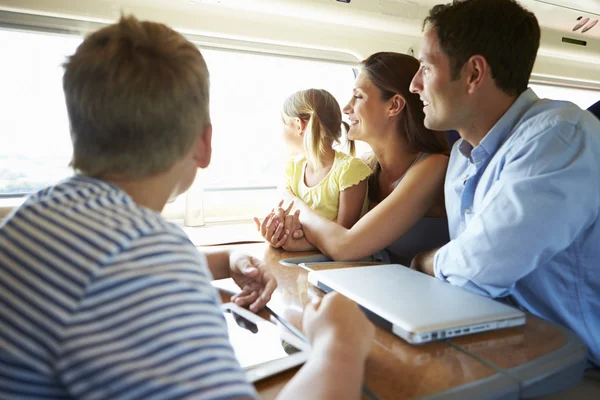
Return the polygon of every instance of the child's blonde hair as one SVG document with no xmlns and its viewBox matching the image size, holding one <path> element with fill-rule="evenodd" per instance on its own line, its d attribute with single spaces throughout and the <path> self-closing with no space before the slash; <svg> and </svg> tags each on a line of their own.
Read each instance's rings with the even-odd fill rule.
<svg viewBox="0 0 600 400">
<path fill-rule="evenodd" d="M 285 117 L 290 118 L 298 118 L 306 123 L 306 127 L 304 135 L 304 148 L 307 160 L 312 165 L 317 168 L 322 167 L 321 156 L 325 151 L 325 146 L 335 143 L 340 144 L 340 139 L 342 136 L 342 124 L 347 133 L 349 125 L 342 121 L 342 114 L 338 103 L 331 93 L 322 89 L 309 89 L 296 92 L 287 98 L 284 103 L 282 112 L 286 123 Z M 348 140 L 349 146 L 349 154 L 354 156 L 355 150 L 354 141 Z"/>
</svg>

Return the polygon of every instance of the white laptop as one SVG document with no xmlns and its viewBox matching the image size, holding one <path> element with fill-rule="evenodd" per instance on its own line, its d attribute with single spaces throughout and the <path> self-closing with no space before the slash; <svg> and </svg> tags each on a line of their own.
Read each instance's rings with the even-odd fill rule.
<svg viewBox="0 0 600 400">
<path fill-rule="evenodd" d="M 308 274 L 308 282 L 326 292 L 336 291 L 358 303 L 366 312 L 367 316 L 376 324 L 413 344 L 423 343 L 441 339 L 497 329 L 523 325 L 526 318 L 523 312 L 497 301 L 467 291 L 463 289 L 398 264 L 387 264 L 374 266 L 346 268 L 332 270 L 312 271 Z"/>
</svg>

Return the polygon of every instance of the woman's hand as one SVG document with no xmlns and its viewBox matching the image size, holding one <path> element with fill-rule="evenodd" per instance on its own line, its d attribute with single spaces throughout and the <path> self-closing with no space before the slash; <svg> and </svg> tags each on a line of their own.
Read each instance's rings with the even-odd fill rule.
<svg viewBox="0 0 600 400">
<path fill-rule="evenodd" d="M 290 237 L 291 232 L 293 239 L 298 239 L 304 236 L 299 219 L 300 211 L 296 210 L 294 213 L 290 214 L 294 204 L 293 200 L 285 209 L 283 206 L 285 200 L 281 200 L 276 208 L 272 210 L 263 220 L 261 224 L 259 219 L 255 217 L 254 220 L 258 230 L 266 241 L 276 248 L 283 246 Z"/>
<path fill-rule="evenodd" d="M 291 211 L 295 203 L 293 200 L 290 203 L 286 208 L 282 208 L 285 200 L 281 200 L 275 212 L 279 219 L 284 221 L 284 231 L 291 232 L 291 237 L 294 239 L 299 239 L 305 236 L 299 219 L 300 213 L 300 209 L 296 209 L 294 213 L 290 215 L 290 211 Z"/>
<path fill-rule="evenodd" d="M 285 222 L 279 219 L 278 215 L 273 211 L 263 219 L 262 224 L 258 218 L 254 217 L 254 221 L 257 227 L 257 229 L 265 240 L 272 246 L 276 248 L 281 247 L 287 240 L 290 232 L 285 230 Z"/>
</svg>

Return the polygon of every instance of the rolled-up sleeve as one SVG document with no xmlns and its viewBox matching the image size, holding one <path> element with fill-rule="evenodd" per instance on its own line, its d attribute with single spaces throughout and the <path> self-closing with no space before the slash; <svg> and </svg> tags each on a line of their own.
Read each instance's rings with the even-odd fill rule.
<svg viewBox="0 0 600 400">
<path fill-rule="evenodd" d="M 498 179 L 485 195 L 463 231 L 434 255 L 434 276 L 451 283 L 488 296 L 498 297 L 508 295 L 518 280 L 549 261 L 558 253 L 572 244 L 581 233 L 593 223 L 600 209 L 600 180 L 598 176 L 598 161 L 586 145 L 586 137 L 575 124 L 560 123 L 524 142 L 512 144 L 513 151 L 505 155 L 504 166 Z"/>
</svg>

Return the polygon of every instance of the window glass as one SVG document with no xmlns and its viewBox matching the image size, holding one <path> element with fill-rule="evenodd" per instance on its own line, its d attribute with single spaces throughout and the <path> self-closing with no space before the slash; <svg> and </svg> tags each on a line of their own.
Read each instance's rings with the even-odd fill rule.
<svg viewBox="0 0 600 400">
<path fill-rule="evenodd" d="M 205 188 L 268 186 L 277 185 L 281 180 L 283 162 L 287 155 L 282 139 L 282 121 L 280 112 L 285 99 L 297 90 L 312 88 L 321 88 L 333 93 L 342 108 L 350 98 L 354 76 L 352 67 L 312 61 L 216 51 L 203 51 L 211 76 L 211 115 L 213 126 L 213 156 L 210 167 L 199 176 Z"/>
<path fill-rule="evenodd" d="M 569 101 L 577 105 L 582 109 L 586 109 L 595 103 L 600 100 L 600 90 L 595 90 L 549 85 L 531 84 L 529 85 L 540 98 L 546 98 L 556 100 L 564 100 Z"/>
<path fill-rule="evenodd" d="M 213 125 L 213 155 L 210 167 L 199 175 L 205 189 L 272 187 L 279 183 L 286 154 L 281 137 L 281 121 L 280 112 L 284 99 L 295 91 L 311 87 L 322 88 L 331 92 L 343 107 L 350 98 L 354 74 L 351 66 L 297 59 L 213 50 L 203 50 L 211 76 L 211 113 Z M 63 72 L 62 64 L 81 42 L 79 37 L 7 30 L 0 30 L 0 47 L 3 51 L 3 61 L 0 65 L 0 142 L 0 196 L 26 194 L 52 184 L 72 174 L 68 166 L 72 150 L 69 135 L 68 122 L 61 81 Z"/>
<path fill-rule="evenodd" d="M 67 56 L 73 53 L 81 41 L 78 37 L 45 34 L 6 30 L 0 30 L 0 49 L 2 49 L 2 61 L 0 67 L 0 195 L 16 195 L 30 193 L 70 175 L 71 171 L 68 167 L 72 149 L 69 136 L 68 121 L 62 89 L 62 64 Z"/>
</svg>

